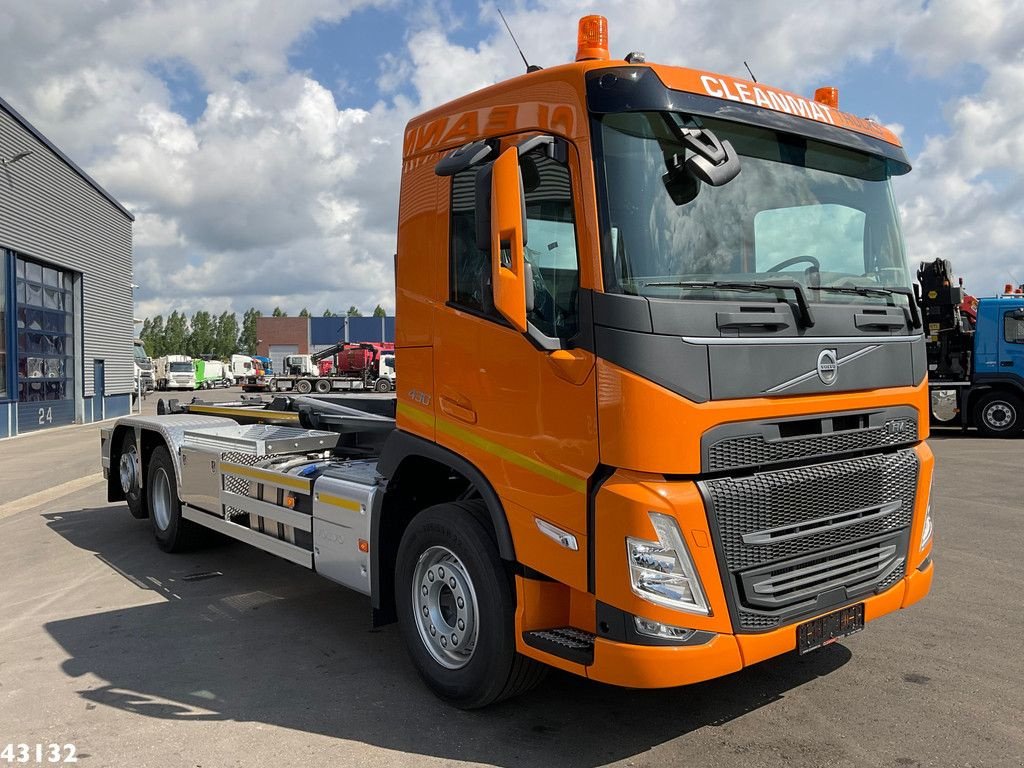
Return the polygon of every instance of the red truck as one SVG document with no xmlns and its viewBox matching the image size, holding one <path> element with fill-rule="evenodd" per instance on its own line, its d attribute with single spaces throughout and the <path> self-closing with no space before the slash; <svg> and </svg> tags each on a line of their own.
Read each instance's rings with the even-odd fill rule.
<svg viewBox="0 0 1024 768">
<path fill-rule="evenodd" d="M 382 342 L 347 343 L 343 341 L 311 355 L 289 355 L 284 360 L 284 372 L 271 380 L 271 391 L 294 391 L 300 394 L 307 394 L 313 391 L 323 394 L 338 390 L 369 389 L 379 392 L 392 392 L 395 387 L 394 343 Z"/>
</svg>

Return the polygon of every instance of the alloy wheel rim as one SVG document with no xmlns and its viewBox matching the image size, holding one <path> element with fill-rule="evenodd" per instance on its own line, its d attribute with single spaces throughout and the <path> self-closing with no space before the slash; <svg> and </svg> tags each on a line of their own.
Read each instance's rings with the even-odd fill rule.
<svg viewBox="0 0 1024 768">
<path fill-rule="evenodd" d="M 448 547 L 432 546 L 421 554 L 414 569 L 412 581 L 412 606 L 419 636 L 425 647 L 436 662 L 448 669 L 460 669 L 471 661 L 478 637 L 478 605 L 472 582 L 461 560 Z"/>
<path fill-rule="evenodd" d="M 160 468 L 155 473 L 152 491 L 152 511 L 157 526 L 162 532 L 169 528 L 171 513 L 170 484 L 165 469 Z"/>
<path fill-rule="evenodd" d="M 1002 401 L 996 401 L 991 403 L 985 408 L 984 415 L 985 422 L 991 427 L 995 429 L 1006 429 L 1016 422 L 1016 411 L 1009 403 Z"/>
</svg>

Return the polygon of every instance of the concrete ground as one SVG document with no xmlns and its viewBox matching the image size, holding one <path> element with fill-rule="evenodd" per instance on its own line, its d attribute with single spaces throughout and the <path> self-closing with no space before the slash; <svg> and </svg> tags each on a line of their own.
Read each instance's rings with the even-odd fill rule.
<svg viewBox="0 0 1024 768">
<path fill-rule="evenodd" d="M 0 743 L 74 743 L 83 765 L 168 767 L 362 765 L 629 766 L 1024 766 L 1024 653 L 1021 649 L 1023 575 L 1015 568 L 1024 534 L 1020 473 L 1024 442 L 988 441 L 953 434 L 932 439 L 939 462 L 933 504 L 937 528 L 936 581 L 931 595 L 913 609 L 873 622 L 864 632 L 804 657 L 785 656 L 717 681 L 666 691 L 624 691 L 553 672 L 533 693 L 480 712 L 464 713 L 440 703 L 419 682 L 393 626 L 371 631 L 367 600 L 284 561 L 237 543 L 181 555 L 163 555 L 153 543 L 148 521 L 133 521 L 123 504 L 105 504 L 103 487 L 95 483 L 33 509 L 0 514 Z M 64 432 L 69 453 L 95 443 L 94 429 Z M 14 440 L 37 461 L 50 436 Z"/>
</svg>

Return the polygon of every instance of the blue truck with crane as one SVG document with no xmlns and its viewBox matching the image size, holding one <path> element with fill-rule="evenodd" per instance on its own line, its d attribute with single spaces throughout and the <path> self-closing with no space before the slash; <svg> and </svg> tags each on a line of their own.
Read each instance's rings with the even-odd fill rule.
<svg viewBox="0 0 1024 768">
<path fill-rule="evenodd" d="M 926 335 L 932 423 L 967 428 L 976 427 L 981 434 L 990 437 L 1013 437 L 1024 431 L 1024 287 L 1007 285 L 1001 295 L 977 299 L 964 292 L 962 279 L 954 281 L 949 261 L 938 259 L 922 263 L 918 271 L 919 296 Z"/>
</svg>

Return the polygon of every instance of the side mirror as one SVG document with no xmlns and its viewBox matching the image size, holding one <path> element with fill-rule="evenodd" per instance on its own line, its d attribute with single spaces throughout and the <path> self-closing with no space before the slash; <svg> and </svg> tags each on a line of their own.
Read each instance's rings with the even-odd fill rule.
<svg viewBox="0 0 1024 768">
<path fill-rule="evenodd" d="M 524 250 L 526 235 L 525 198 L 519 166 L 519 149 L 511 146 L 501 154 L 493 164 L 491 174 L 491 236 L 490 241 L 494 306 L 503 317 L 521 333 L 527 332 L 526 277 Z"/>
</svg>

